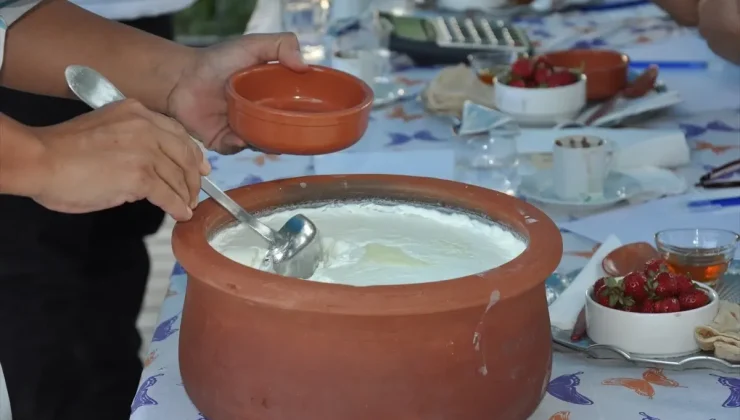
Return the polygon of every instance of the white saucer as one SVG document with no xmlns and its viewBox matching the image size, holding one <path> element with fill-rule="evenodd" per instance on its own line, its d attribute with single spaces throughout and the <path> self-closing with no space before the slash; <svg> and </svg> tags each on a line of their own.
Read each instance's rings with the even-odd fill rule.
<svg viewBox="0 0 740 420">
<path fill-rule="evenodd" d="M 374 95 L 374 99 L 373 106 L 376 107 L 387 105 L 395 102 L 409 95 L 403 84 L 397 82 L 390 78 L 381 77 L 376 79 L 371 85 Z"/>
<path fill-rule="evenodd" d="M 627 175 L 617 172 L 610 173 L 605 182 L 604 194 L 588 196 L 575 200 L 564 200 L 556 196 L 552 183 L 552 176 L 551 171 L 542 171 L 534 175 L 523 177 L 519 190 L 519 194 L 525 198 L 542 203 L 562 206 L 595 208 L 611 206 L 621 201 L 626 200 L 640 193 L 644 192 L 642 186 L 639 181 Z"/>
</svg>

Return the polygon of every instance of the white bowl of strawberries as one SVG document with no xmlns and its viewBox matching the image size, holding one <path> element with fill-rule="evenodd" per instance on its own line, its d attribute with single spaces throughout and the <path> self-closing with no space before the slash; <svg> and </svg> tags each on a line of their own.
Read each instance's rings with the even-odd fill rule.
<svg viewBox="0 0 740 420">
<path fill-rule="evenodd" d="M 553 67 L 545 58 L 538 58 L 521 58 L 512 64 L 508 72 L 496 77 L 494 81 L 494 104 L 501 111 L 511 116 L 520 123 L 538 126 L 550 126 L 564 122 L 573 121 L 580 113 L 586 104 L 587 95 L 586 90 L 586 76 L 570 69 Z"/>
<path fill-rule="evenodd" d="M 586 298 L 586 316 L 587 334 L 595 343 L 614 346 L 635 355 L 646 357 L 680 357 L 700 351 L 693 332 L 697 327 L 709 324 L 717 315 L 719 308 L 719 299 L 717 293 L 709 287 L 690 280 L 686 275 L 671 273 L 663 260 L 650 260 L 643 271 L 633 272 L 621 278 L 601 278 L 588 290 Z"/>
</svg>

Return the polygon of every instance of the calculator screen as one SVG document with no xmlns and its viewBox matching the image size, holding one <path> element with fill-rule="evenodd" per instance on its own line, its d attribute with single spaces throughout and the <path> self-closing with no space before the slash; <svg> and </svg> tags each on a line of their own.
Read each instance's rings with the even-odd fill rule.
<svg viewBox="0 0 740 420">
<path fill-rule="evenodd" d="M 424 19 L 411 17 L 395 16 L 392 18 L 392 22 L 396 36 L 411 39 L 417 41 L 435 41 L 435 36 L 432 26 Z"/>
</svg>

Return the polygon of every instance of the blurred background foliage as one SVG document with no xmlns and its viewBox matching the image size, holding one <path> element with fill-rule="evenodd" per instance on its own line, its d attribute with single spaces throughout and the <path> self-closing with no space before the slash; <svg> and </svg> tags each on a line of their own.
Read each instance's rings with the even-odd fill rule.
<svg viewBox="0 0 740 420">
<path fill-rule="evenodd" d="M 193 6 L 177 14 L 175 18 L 175 27 L 176 35 L 181 38 L 203 37 L 210 38 L 219 38 L 243 33 L 249 18 L 256 4 L 256 0 L 198 0 Z"/>
</svg>

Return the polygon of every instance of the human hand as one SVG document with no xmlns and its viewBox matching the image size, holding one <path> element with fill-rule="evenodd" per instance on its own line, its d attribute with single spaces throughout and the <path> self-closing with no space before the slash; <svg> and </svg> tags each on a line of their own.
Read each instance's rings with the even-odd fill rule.
<svg viewBox="0 0 740 420">
<path fill-rule="evenodd" d="M 40 159 L 44 171 L 40 191 L 31 198 L 49 209 L 67 213 L 85 213 L 101 210 L 144 199 L 161 208 L 177 220 L 188 220 L 197 202 L 200 185 L 200 176 L 208 173 L 210 168 L 199 147 L 191 141 L 185 129 L 174 120 L 149 110 L 135 100 L 125 100 L 104 107 L 59 125 L 34 129 L 34 133 L 45 147 Z"/>
<path fill-rule="evenodd" d="M 698 8 L 699 22 L 699 31 L 707 42 L 709 47 L 718 55 L 736 64 L 740 65 L 740 0 L 700 0 Z"/>
<path fill-rule="evenodd" d="M 225 85 L 230 75 L 239 70 L 254 65 L 274 61 L 278 61 L 294 71 L 304 71 L 308 68 L 303 62 L 297 38 L 290 32 L 280 34 L 251 34 L 199 51 L 193 61 L 184 70 L 168 97 L 168 114 L 178 120 L 208 148 L 223 154 L 233 154 L 245 149 L 249 145 L 230 130 L 227 118 L 227 104 L 225 94 Z"/>
</svg>

